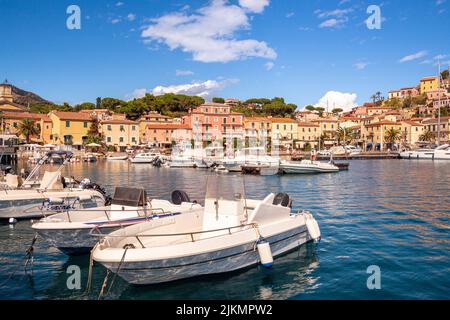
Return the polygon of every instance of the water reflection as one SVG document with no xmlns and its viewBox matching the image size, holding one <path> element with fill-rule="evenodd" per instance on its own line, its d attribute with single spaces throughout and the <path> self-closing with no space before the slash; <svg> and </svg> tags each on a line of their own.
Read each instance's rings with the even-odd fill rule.
<svg viewBox="0 0 450 320">
<path fill-rule="evenodd" d="M 406 299 L 429 298 L 449 299 L 450 277 L 450 233 L 450 167 L 449 163 L 391 160 L 369 161 L 352 161 L 350 171 L 336 174 L 267 177 L 245 176 L 246 196 L 261 198 L 272 192 L 288 192 L 291 196 L 295 209 L 308 209 L 314 213 L 321 227 L 323 239 L 318 246 L 305 246 L 276 260 L 272 271 L 257 267 L 229 274 L 191 279 L 170 284 L 145 287 L 132 287 L 118 278 L 109 298 L 132 299 L 269 299 L 379 299 L 402 298 Z M 185 190 L 191 198 L 202 201 L 204 197 L 208 170 L 155 168 L 148 165 L 101 161 L 95 164 L 77 163 L 67 167 L 64 174 L 78 178 L 88 177 L 104 186 L 112 193 L 114 185 L 144 187 L 150 197 L 168 199 L 173 189 Z M 36 247 L 34 276 L 30 279 L 21 274 L 0 291 L 0 298 L 31 299 L 60 298 L 96 299 L 105 274 L 104 268 L 99 265 L 94 266 L 93 292 L 88 296 L 83 296 L 81 291 L 69 291 L 66 286 L 67 277 L 66 268 L 73 264 L 80 266 L 82 274 L 82 288 L 85 288 L 88 270 L 88 257 L 69 258 L 39 240 Z M 22 263 L 22 257 L 34 234 L 29 226 L 29 222 L 21 222 L 12 229 L 7 225 L 0 225 L 0 284 L 6 279 L 10 271 Z M 369 291 L 366 286 L 366 268 L 373 264 L 379 265 L 382 271 L 382 290 L 378 292 Z"/>
</svg>

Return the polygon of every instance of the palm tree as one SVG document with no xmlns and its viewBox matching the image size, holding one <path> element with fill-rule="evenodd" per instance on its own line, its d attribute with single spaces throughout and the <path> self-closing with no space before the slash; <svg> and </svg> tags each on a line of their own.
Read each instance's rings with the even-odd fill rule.
<svg viewBox="0 0 450 320">
<path fill-rule="evenodd" d="M 399 140 L 401 135 L 401 131 L 393 128 L 391 128 L 386 132 L 385 137 L 386 140 L 389 144 L 391 149 L 392 149 L 392 145 L 398 140 Z"/>
<path fill-rule="evenodd" d="M 36 126 L 35 125 L 35 121 L 28 119 L 23 119 L 21 123 L 18 128 L 17 134 L 20 136 L 24 136 L 28 144 L 30 141 L 30 137 L 38 135 L 40 131 L 38 127 Z"/>
<path fill-rule="evenodd" d="M 346 128 L 342 127 L 336 132 L 336 136 L 338 140 L 339 145 L 342 140 L 345 144 L 351 143 L 354 137 L 353 130 L 349 128 Z"/>
<path fill-rule="evenodd" d="M 420 141 L 431 142 L 434 138 L 434 137 L 433 133 L 428 130 L 426 131 L 419 137 Z"/>
</svg>

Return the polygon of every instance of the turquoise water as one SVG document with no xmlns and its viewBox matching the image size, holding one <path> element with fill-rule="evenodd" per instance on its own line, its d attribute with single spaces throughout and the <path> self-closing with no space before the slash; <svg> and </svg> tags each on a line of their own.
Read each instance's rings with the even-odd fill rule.
<svg viewBox="0 0 450 320">
<path fill-rule="evenodd" d="M 450 163 L 391 160 L 352 161 L 350 171 L 333 174 L 294 176 L 245 176 L 246 191 L 249 196 L 262 197 L 273 191 L 288 192 L 294 200 L 294 209 L 309 209 L 320 223 L 323 240 L 318 244 L 309 244 L 276 260 L 271 270 L 256 267 L 225 275 L 202 277 L 168 284 L 134 288 L 118 278 L 108 299 L 450 299 Z M 0 299 L 96 299 L 106 272 L 101 265 L 94 265 L 93 289 L 90 295 L 83 295 L 88 272 L 88 256 L 69 258 L 40 240 L 36 243 L 33 274 L 23 272 L 24 254 L 34 235 L 27 220 L 14 226 L 0 225 L 0 285 L 16 272 L 0 290 Z M 144 165 L 134 165 L 123 162 L 100 162 L 96 164 L 74 164 L 69 166 L 65 175 L 88 176 L 111 190 L 116 185 L 126 185 L 146 188 L 150 197 L 169 199 L 172 189 L 183 189 L 194 199 L 203 199 L 206 180 L 206 171 L 191 169 L 159 169 Z M 65 284 L 69 275 L 65 272 L 70 264 L 81 267 L 82 290 L 69 290 Z M 372 265 L 380 266 L 381 273 L 381 290 L 367 289 L 367 268 Z"/>
</svg>

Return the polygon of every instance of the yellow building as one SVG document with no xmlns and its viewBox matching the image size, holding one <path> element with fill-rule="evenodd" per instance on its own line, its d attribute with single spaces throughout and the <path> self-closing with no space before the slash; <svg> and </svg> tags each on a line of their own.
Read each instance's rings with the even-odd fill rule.
<svg viewBox="0 0 450 320">
<path fill-rule="evenodd" d="M 320 134 L 320 129 L 318 124 L 310 122 L 297 122 L 297 127 L 298 127 L 297 131 L 296 144 L 295 148 L 303 148 L 308 144 L 312 147 L 317 147 L 318 145 Z"/>
<path fill-rule="evenodd" d="M 139 145 L 139 122 L 125 119 L 111 119 L 102 121 L 100 125 L 100 131 L 103 136 L 105 142 L 107 146 L 111 146 L 116 148 L 116 150 L 123 152 L 125 151 L 127 147 Z"/>
<path fill-rule="evenodd" d="M 286 148 L 290 148 L 294 146 L 294 141 L 297 137 L 297 132 L 298 128 L 297 121 L 289 118 L 271 118 L 272 124 L 272 128 L 271 132 L 272 142 L 277 141 L 279 142 L 280 146 L 284 146 Z"/>
<path fill-rule="evenodd" d="M 339 129 L 339 120 L 336 119 L 320 118 L 319 119 L 313 120 L 312 123 L 319 125 L 319 136 L 323 138 L 323 143 L 326 148 L 330 147 L 334 145 L 338 142 L 336 135 Z"/>
<path fill-rule="evenodd" d="M 420 123 L 408 120 L 406 120 L 401 122 L 402 129 L 401 137 L 402 135 L 402 141 L 406 144 L 412 146 L 416 144 L 416 143 L 420 141 L 420 136 L 424 133 L 425 129 L 424 125 Z"/>
<path fill-rule="evenodd" d="M 362 139 L 368 143 L 376 144 L 380 144 L 382 149 L 384 148 L 384 144 L 388 142 L 386 137 L 389 130 L 394 129 L 401 133 L 402 125 L 400 122 L 393 122 L 384 120 L 382 121 L 374 122 L 365 126 L 364 133 Z M 400 133 L 396 142 L 401 142 L 401 135 Z"/>
<path fill-rule="evenodd" d="M 48 115 L 53 123 L 52 132 L 52 143 L 59 145 L 72 145 L 79 149 L 80 149 L 88 137 L 88 133 L 94 120 L 89 114 L 73 112 L 52 111 Z"/>
<path fill-rule="evenodd" d="M 428 93 L 429 92 L 433 92 L 438 90 L 438 77 L 425 77 L 420 80 L 420 94 Z"/>
<path fill-rule="evenodd" d="M 264 139 L 266 140 L 271 137 L 272 131 L 272 122 L 271 118 L 263 117 L 245 117 L 244 120 L 244 137 L 247 139 L 253 139 L 259 142 Z"/>
<path fill-rule="evenodd" d="M 38 142 L 45 144 L 51 143 L 52 126 L 52 122 L 50 118 L 46 115 L 42 114 L 37 114 L 26 112 L 13 112 L 2 112 L 0 115 L 2 122 L 2 132 L 10 134 L 16 134 L 18 131 L 24 119 L 27 119 L 34 122 L 39 132 L 39 134 L 35 136 L 31 136 L 30 139 L 31 141 Z M 27 139 L 22 135 L 18 137 L 21 139 Z"/>
</svg>

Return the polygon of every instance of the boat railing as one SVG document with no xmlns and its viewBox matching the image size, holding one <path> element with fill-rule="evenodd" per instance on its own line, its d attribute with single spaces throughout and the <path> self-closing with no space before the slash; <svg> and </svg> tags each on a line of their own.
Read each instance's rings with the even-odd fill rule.
<svg viewBox="0 0 450 320">
<path fill-rule="evenodd" d="M 139 243 L 143 249 L 146 248 L 141 239 L 144 238 L 167 237 L 176 237 L 189 236 L 192 242 L 196 242 L 195 236 L 197 235 L 213 233 L 217 232 L 228 231 L 228 235 L 233 235 L 232 230 L 248 227 L 251 227 L 255 229 L 257 234 L 259 235 L 258 226 L 256 223 L 251 223 L 249 224 L 244 224 L 237 226 L 217 229 L 201 231 L 182 233 L 160 234 L 124 235 L 102 234 L 100 230 L 96 229 L 91 230 L 90 235 L 93 236 L 103 238 L 107 240 L 109 238 L 135 238 Z M 98 233 L 94 233 L 97 231 Z"/>
</svg>

